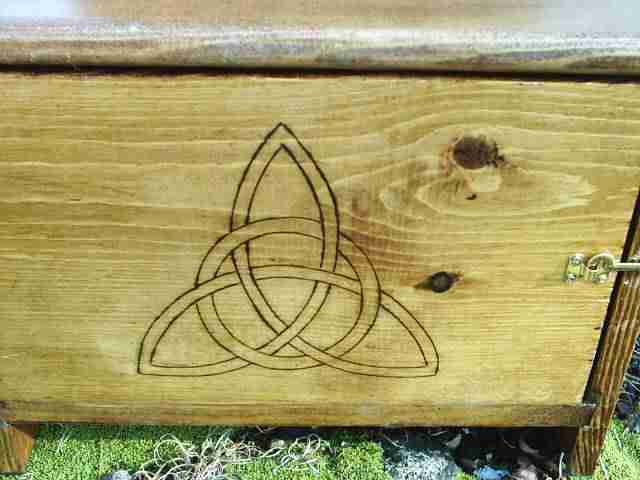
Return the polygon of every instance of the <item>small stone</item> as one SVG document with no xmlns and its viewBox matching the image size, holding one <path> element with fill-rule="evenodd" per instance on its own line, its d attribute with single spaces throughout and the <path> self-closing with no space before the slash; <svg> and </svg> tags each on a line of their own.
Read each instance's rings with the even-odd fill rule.
<svg viewBox="0 0 640 480">
<path fill-rule="evenodd" d="M 287 442 L 283 439 L 273 439 L 270 444 L 270 449 L 285 449 L 287 446 Z"/>
<path fill-rule="evenodd" d="M 451 450 L 453 450 L 457 449 L 460 445 L 462 441 L 462 437 L 463 437 L 461 433 L 459 433 L 452 438 L 448 440 L 443 442 L 445 446 Z"/>
<path fill-rule="evenodd" d="M 540 480 L 540 476 L 538 474 L 538 470 L 532 465 L 528 466 L 530 467 L 522 468 L 517 469 L 513 474 L 512 478 L 516 480 Z"/>
<path fill-rule="evenodd" d="M 119 470 L 110 473 L 102 477 L 101 480 L 131 480 L 132 478 L 130 474 L 125 470 Z"/>
<path fill-rule="evenodd" d="M 429 449 L 421 450 L 406 448 L 402 448 L 394 455 L 395 459 L 385 459 L 385 469 L 390 475 L 393 480 L 454 480 L 460 472 L 460 468 L 456 464 L 452 457 L 448 453 Z"/>
</svg>

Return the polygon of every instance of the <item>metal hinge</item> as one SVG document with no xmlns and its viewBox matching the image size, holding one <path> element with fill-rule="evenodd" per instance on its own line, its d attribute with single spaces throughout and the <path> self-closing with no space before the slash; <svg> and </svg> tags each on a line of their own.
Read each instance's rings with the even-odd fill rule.
<svg viewBox="0 0 640 480">
<path fill-rule="evenodd" d="M 599 284 L 608 282 L 613 272 L 640 272 L 640 254 L 629 258 L 628 262 L 622 262 L 609 253 L 601 253 L 589 258 L 583 254 L 577 253 L 569 257 L 565 271 L 565 281 L 569 283 L 582 279 Z"/>
</svg>

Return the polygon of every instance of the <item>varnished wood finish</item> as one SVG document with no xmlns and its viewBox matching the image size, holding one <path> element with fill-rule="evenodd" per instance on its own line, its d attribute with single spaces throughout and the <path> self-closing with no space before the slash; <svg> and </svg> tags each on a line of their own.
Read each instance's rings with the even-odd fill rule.
<svg viewBox="0 0 640 480">
<path fill-rule="evenodd" d="M 588 424 L 595 408 L 594 404 L 560 405 L 514 404 L 487 404 L 470 406 L 469 404 L 382 403 L 374 401 L 353 403 L 338 403 L 334 401 L 323 404 L 292 404 L 284 408 L 274 408 L 273 403 L 233 404 L 214 404 L 151 402 L 107 403 L 94 401 L 73 403 L 34 401 L 8 401 L 0 405 L 0 415 L 7 419 L 18 418 L 35 421 L 42 419 L 52 422 L 67 422 L 65 421 L 126 424 L 133 423 L 224 425 L 283 425 L 406 426 L 449 426 L 453 424 L 485 427 L 536 426 L 544 427 L 562 425 L 570 427 L 576 427 Z"/>
<path fill-rule="evenodd" d="M 11 64 L 134 65 L 249 67 L 328 68 L 362 70 L 388 69 L 635 74 L 640 73 L 640 11 L 635 0 L 617 0 L 615 4 L 594 0 L 469 0 L 453 2 L 449 0 L 373 0 L 338 2 L 318 2 L 314 0 L 244 0 L 240 1 L 158 0 L 150 9 L 146 0 L 44 0 L 40 1 L 4 0 L 0 5 L 0 62 Z"/>
<path fill-rule="evenodd" d="M 567 285 L 561 280 L 567 256 L 577 251 L 621 253 L 640 182 L 640 108 L 638 86 L 423 78 L 212 76 L 47 75 L 33 77 L 7 73 L 0 78 L 3 119 L 0 129 L 0 291 L 5 293 L 0 302 L 0 392 L 9 418 L 65 421 L 107 418 L 102 405 L 128 405 L 134 420 L 165 421 L 165 415 L 143 406 L 157 401 L 176 406 L 172 423 L 212 419 L 239 424 L 281 418 L 300 424 L 406 423 L 476 424 L 553 424 L 565 410 L 569 420 L 581 406 L 611 289 L 608 285 Z M 289 215 L 315 218 L 324 210 L 326 232 L 343 232 L 341 247 L 354 266 L 367 272 L 360 281 L 379 281 L 381 295 L 392 295 L 428 334 L 437 348 L 427 353 L 432 376 L 401 379 L 343 371 L 336 365 L 287 372 L 255 365 L 213 377 L 158 377 L 139 356 L 141 341 L 164 308 L 190 293 L 207 250 L 248 218 L 240 198 L 235 216 L 230 216 L 238 186 L 257 179 L 242 174 L 268 133 L 299 156 L 298 168 L 285 156 L 276 158 L 257 189 L 251 219 Z M 413 366 L 416 338 L 382 310 L 366 341 L 344 358 L 377 365 Z M 290 224 L 300 229 L 251 246 L 252 265 L 302 265 L 310 282 L 320 254 L 317 239 L 290 236 L 299 233 L 321 236 L 313 222 Z M 312 345 L 326 345 L 357 313 L 357 300 L 342 291 L 356 280 L 344 261 L 336 271 L 345 283 L 334 288 L 319 317 L 302 335 Z M 169 335 L 158 351 L 159 364 L 208 360 L 219 353 L 192 310 L 176 334 Z M 219 301 L 225 321 L 254 347 L 274 335 L 264 330 L 241 288 L 227 289 Z M 284 315 L 294 316 L 309 291 L 309 283 L 278 278 L 267 293 Z M 479 163 L 458 151 L 465 137 L 495 141 L 499 151 Z M 437 272 L 448 272 L 456 282 L 448 292 L 436 294 L 425 280 Z M 292 343 L 277 354 L 293 356 L 306 346 Z M 299 172 L 316 164 L 318 170 L 307 183 Z M 339 206 L 335 220 L 328 220 L 332 202 Z M 228 261 L 222 271 L 235 275 Z"/>
<path fill-rule="evenodd" d="M 38 428 L 37 424 L 19 424 L 13 425 L 2 423 L 0 426 L 0 474 L 15 473 L 23 473 L 27 464 L 28 459 L 35 442 L 35 438 Z"/>
<path fill-rule="evenodd" d="M 609 425 L 614 414 L 624 378 L 637 338 L 640 333 L 640 274 L 625 273 L 620 275 L 608 317 L 603 337 L 589 387 L 589 391 L 599 398 L 598 406 L 590 424 L 579 430 L 571 457 L 571 465 L 577 474 L 591 475 L 596 467 Z M 636 210 L 635 223 L 631 235 L 630 248 L 626 254 L 635 254 L 640 248 L 640 226 L 638 222 L 640 214 L 640 203 Z"/>
</svg>

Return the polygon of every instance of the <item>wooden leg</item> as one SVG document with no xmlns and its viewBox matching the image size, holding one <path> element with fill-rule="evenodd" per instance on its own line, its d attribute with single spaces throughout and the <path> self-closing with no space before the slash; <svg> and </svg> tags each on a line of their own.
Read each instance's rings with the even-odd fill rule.
<svg viewBox="0 0 640 480">
<path fill-rule="evenodd" d="M 607 433 L 607 428 L 592 428 L 590 429 L 581 429 L 578 433 L 574 450 L 571 457 L 572 467 L 571 471 L 577 475 L 592 475 L 597 467 L 600 452 L 604 444 L 605 437 Z"/>
<path fill-rule="evenodd" d="M 0 425 L 0 474 L 15 473 L 23 473 L 27 463 L 30 454 L 35 442 L 35 438 L 39 425 L 37 424 L 17 424 L 13 425 L 2 422 Z"/>
<path fill-rule="evenodd" d="M 569 459 L 571 469 L 575 474 L 590 475 L 595 471 L 608 428 L 614 413 L 626 371 L 634 349 L 636 339 L 640 333 L 640 274 L 619 273 L 614 289 L 588 388 L 588 394 L 597 398 L 597 407 L 590 424 L 577 432 L 575 444 Z M 640 199 L 639 197 L 625 250 L 625 258 L 636 254 L 640 249 Z"/>
</svg>

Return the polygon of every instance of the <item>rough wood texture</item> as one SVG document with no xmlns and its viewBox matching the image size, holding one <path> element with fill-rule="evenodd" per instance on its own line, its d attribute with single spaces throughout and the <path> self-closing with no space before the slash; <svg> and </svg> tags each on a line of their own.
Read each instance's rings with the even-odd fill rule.
<svg viewBox="0 0 640 480">
<path fill-rule="evenodd" d="M 303 405 L 295 423 L 324 424 L 314 411 L 327 413 L 326 423 L 353 424 L 355 415 L 382 425 L 397 417 L 404 423 L 474 424 L 503 423 L 512 410 L 514 424 L 540 423 L 539 414 L 509 409 L 514 405 L 580 409 L 611 290 L 608 285 L 565 285 L 561 279 L 569 253 L 621 252 L 640 182 L 640 105 L 637 84 L 616 85 L 380 77 L 282 78 L 235 76 L 78 76 L 0 76 L 3 122 L 0 128 L 0 293 L 0 390 L 10 418 L 67 421 L 86 419 L 82 409 L 37 407 L 29 401 L 45 399 L 53 405 L 126 404 L 133 410 L 160 399 L 168 405 L 196 405 L 202 409 L 228 405 L 219 418 L 236 423 L 254 423 L 253 405 L 275 418 Z M 175 421 L 193 421 L 186 407 L 176 409 Z M 442 294 L 433 291 L 448 280 L 453 284 Z M 327 412 L 326 405 L 354 405 Z M 505 407 L 502 419 L 494 411 L 497 404 Z M 436 283 L 437 272 L 448 273 Z"/>
<path fill-rule="evenodd" d="M 2 423 L 0 425 L 0 474 L 17 473 L 23 473 L 25 468 L 31 451 L 35 443 L 35 438 L 38 428 L 37 424 L 21 424 L 13 425 Z"/>
<path fill-rule="evenodd" d="M 0 62 L 15 64 L 116 65 L 215 66 L 365 69 L 420 69 L 439 70 L 639 74 L 640 70 L 640 11 L 635 0 L 617 0 L 614 5 L 597 0 L 469 0 L 453 2 L 449 0 L 367 0 L 340 2 L 308 0 L 244 0 L 240 1 L 158 0 L 150 10 L 147 0 L 4 0 L 0 6 Z"/>
<path fill-rule="evenodd" d="M 612 302 L 589 387 L 589 391 L 599 397 L 598 406 L 590 424 L 578 432 L 571 458 L 571 465 L 577 474 L 591 475 L 595 470 L 610 422 L 615 412 L 615 407 L 620 393 L 626 370 L 634 348 L 636 339 L 640 333 L 640 275 L 630 273 L 620 274 Z M 631 235 L 627 255 L 635 255 L 640 247 L 640 198 Z"/>
<path fill-rule="evenodd" d="M 372 401 L 357 403 L 331 401 L 324 404 L 306 404 L 302 402 L 289 405 L 285 408 L 274 408 L 273 403 L 233 404 L 213 404 L 150 402 L 106 403 L 93 401 L 81 402 L 10 401 L 0 403 L 0 416 L 7 419 L 20 418 L 24 421 L 35 421 L 44 418 L 51 422 L 64 422 L 70 419 L 79 422 L 112 423 L 124 423 L 227 425 L 284 425 L 407 426 L 442 426 L 471 424 L 485 427 L 536 426 L 544 427 L 562 425 L 576 427 L 588 424 L 595 408 L 595 404 L 564 405 L 516 404 L 487 404 L 477 405 L 461 404 L 389 403 Z"/>
</svg>

